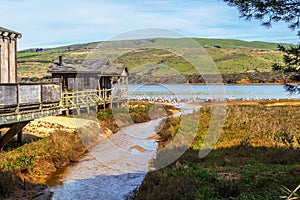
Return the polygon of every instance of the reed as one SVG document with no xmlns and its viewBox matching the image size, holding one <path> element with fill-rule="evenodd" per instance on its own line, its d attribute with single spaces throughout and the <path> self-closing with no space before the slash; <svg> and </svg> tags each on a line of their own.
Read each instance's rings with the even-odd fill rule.
<svg viewBox="0 0 300 200">
<path fill-rule="evenodd" d="M 280 188 L 297 188 L 300 182 L 300 167 L 299 158 L 300 144 L 299 140 L 300 132 L 300 111 L 298 106 L 288 106 L 290 105 L 270 107 L 259 103 L 245 105 L 232 103 L 227 108 L 227 116 L 222 133 L 217 144 L 208 156 L 202 159 L 198 159 L 198 153 L 208 129 L 211 116 L 211 111 L 210 107 L 204 107 L 201 111 L 199 123 L 198 132 L 193 142 L 185 153 L 177 160 L 170 165 L 157 171 L 149 172 L 141 185 L 136 191 L 129 195 L 131 199 L 278 199 L 281 197 L 288 197 L 290 194 Z M 172 138 L 176 131 L 177 123 L 173 124 L 169 119 L 161 132 L 163 138 Z M 293 194 L 293 197 L 297 197 L 297 194 Z M 167 134 L 170 136 L 163 136 Z M 177 146 L 174 148 L 181 148 Z"/>
</svg>

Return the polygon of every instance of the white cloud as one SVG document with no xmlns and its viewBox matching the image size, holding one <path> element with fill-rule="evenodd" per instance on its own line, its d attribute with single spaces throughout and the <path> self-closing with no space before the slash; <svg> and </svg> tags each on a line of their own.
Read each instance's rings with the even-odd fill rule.
<svg viewBox="0 0 300 200">
<path fill-rule="evenodd" d="M 259 26 L 259 22 L 246 22 L 238 18 L 238 13 L 235 8 L 228 7 L 223 1 L 205 0 L 200 1 L 162 0 L 134 1 L 116 0 L 112 1 L 104 0 L 54 0 L 50 1 L 28 0 L 3 0 L 1 6 L 1 14 L 4 16 L 12 16 L 11 20 L 4 18 L 0 19 L 0 26 L 6 27 L 23 33 L 23 37 L 20 41 L 20 49 L 35 47 L 43 47 L 52 46 L 58 44 L 67 44 L 106 40 L 115 35 L 135 29 L 146 28 L 160 28 L 178 31 L 184 35 L 198 37 L 217 37 L 256 40 L 278 41 L 287 40 L 287 42 L 292 42 L 299 41 L 295 33 L 291 32 L 287 29 L 285 24 L 280 24 L 269 30 Z M 14 14 L 10 13 L 12 8 L 14 8 Z"/>
</svg>

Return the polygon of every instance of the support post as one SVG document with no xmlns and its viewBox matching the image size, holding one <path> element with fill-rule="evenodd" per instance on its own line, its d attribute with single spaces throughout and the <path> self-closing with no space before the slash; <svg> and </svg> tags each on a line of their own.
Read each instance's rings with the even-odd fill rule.
<svg viewBox="0 0 300 200">
<path fill-rule="evenodd" d="M 97 102 L 95 107 L 96 109 L 96 115 L 99 111 L 99 104 Z"/>
<path fill-rule="evenodd" d="M 20 109 L 20 84 L 17 84 L 17 104 L 16 113 L 19 113 Z"/>
<path fill-rule="evenodd" d="M 24 122 L 19 122 L 13 125 L 3 136 L 3 137 L 0 138 L 0 149 L 2 149 L 15 135 L 22 131 L 22 129 L 31 121 L 28 121 Z"/>
<path fill-rule="evenodd" d="M 22 129 L 17 135 L 17 141 L 18 143 L 22 143 Z"/>
<path fill-rule="evenodd" d="M 39 108 L 40 112 L 43 108 L 43 89 L 42 84 L 39 84 L 40 88 L 40 100 L 39 104 L 40 102 Z"/>
</svg>

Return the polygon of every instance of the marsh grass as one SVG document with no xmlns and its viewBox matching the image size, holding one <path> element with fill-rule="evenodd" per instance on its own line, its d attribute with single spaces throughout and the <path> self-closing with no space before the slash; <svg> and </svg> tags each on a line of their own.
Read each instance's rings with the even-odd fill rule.
<svg viewBox="0 0 300 200">
<path fill-rule="evenodd" d="M 128 106 L 128 110 L 124 110 L 118 109 L 114 110 L 110 109 L 100 110 L 102 111 L 98 112 L 97 117 L 99 120 L 100 124 L 107 127 L 113 131 L 114 133 L 118 131 L 120 127 L 117 126 L 119 125 L 128 125 L 131 123 L 129 122 L 137 123 L 141 123 L 150 121 L 150 120 L 159 118 L 164 116 L 171 115 L 172 115 L 174 110 L 176 110 L 177 109 L 173 106 L 169 105 L 165 105 L 157 106 L 146 101 L 130 101 Z"/>
<path fill-rule="evenodd" d="M 198 133 L 187 151 L 176 161 L 169 166 L 157 171 L 149 172 L 140 187 L 130 195 L 132 199 L 280 199 L 281 196 L 288 196 L 287 192 L 282 190 L 282 188 L 296 188 L 300 182 L 300 147 L 299 142 L 296 138 L 300 136 L 300 121 L 299 123 L 300 111 L 298 106 L 285 106 L 267 107 L 262 104 L 244 105 L 230 104 L 227 108 L 227 116 L 223 131 L 218 142 L 209 155 L 202 159 L 198 158 L 199 150 L 209 126 L 209 122 L 211 115 L 211 111 L 210 107 L 204 107 L 201 111 L 198 130 Z M 174 124 L 170 120 L 161 134 L 170 132 L 170 126 L 174 126 L 174 131 L 179 122 Z"/>
<path fill-rule="evenodd" d="M 39 140 L 22 146 L 10 152 L 2 153 L 0 160 L 0 167 L 2 171 L 6 171 L 14 173 L 14 174 L 21 173 L 23 174 L 35 182 L 44 182 L 44 178 L 50 173 L 57 168 L 64 167 L 67 163 L 76 161 L 82 153 L 86 151 L 86 149 L 82 143 L 77 133 L 78 132 L 57 131 L 52 133 L 50 137 Z"/>
<path fill-rule="evenodd" d="M 72 162 L 76 162 L 80 157 L 80 156 L 86 152 L 86 148 L 82 143 L 77 132 L 63 131 L 57 131 L 52 133 L 49 137 L 26 144 L 11 151 L 5 153 L 1 153 L 0 162 L 1 175 L 0 184 L 0 195 L 4 198 L 11 197 L 15 197 L 20 190 L 24 192 L 29 188 L 23 188 L 23 179 L 27 183 L 26 185 L 32 189 L 36 190 L 37 188 L 41 189 L 46 188 L 44 184 L 47 178 L 50 174 Z M 91 137 L 88 144 L 97 143 L 95 135 L 87 135 L 84 137 Z"/>
<path fill-rule="evenodd" d="M 43 138 L 16 148 L 10 151 L 0 153 L 0 199 L 15 196 L 14 191 L 22 190 L 22 182 L 24 178 L 34 189 L 34 185 L 44 184 L 49 176 L 57 170 L 73 162 L 77 162 L 80 157 L 87 151 L 87 148 L 91 147 L 103 139 L 99 134 L 104 128 L 108 128 L 115 132 L 119 131 L 119 128 L 115 121 L 112 110 L 110 108 L 99 112 L 97 116 L 100 124 L 102 124 L 102 130 L 98 125 L 93 123 L 86 127 L 77 128 L 77 131 L 68 131 L 58 130 L 51 133 L 49 137 Z M 132 120 L 135 122 L 142 122 L 149 121 L 149 111 L 152 105 L 147 102 L 130 102 L 129 105 L 130 106 L 129 113 L 137 116 Z M 166 106 L 166 109 L 175 109 L 173 106 Z M 84 138 L 80 136 L 84 134 Z M 84 116 L 83 117 L 88 118 L 88 116 Z"/>
</svg>

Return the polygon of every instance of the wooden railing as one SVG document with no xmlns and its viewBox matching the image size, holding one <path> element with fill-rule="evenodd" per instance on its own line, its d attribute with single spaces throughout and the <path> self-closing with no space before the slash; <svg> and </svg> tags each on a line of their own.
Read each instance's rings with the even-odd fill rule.
<svg viewBox="0 0 300 200">
<path fill-rule="evenodd" d="M 36 84 L 0 84 L 0 114 L 7 113 L 13 113 L 11 112 L 19 113 L 23 111 L 32 110 L 42 110 L 47 108 L 58 107 L 60 106 L 61 96 L 61 89 L 60 85 L 56 84 L 45 84 L 40 83 Z"/>
<path fill-rule="evenodd" d="M 102 105 L 114 102 L 119 101 L 125 100 L 127 97 L 126 89 L 122 88 L 111 88 L 113 89 L 93 90 L 72 91 L 66 91 L 62 93 L 61 107 L 66 108 L 78 107 L 86 105 Z"/>
<path fill-rule="evenodd" d="M 98 105 L 104 105 L 109 104 L 115 102 L 124 102 L 127 98 L 127 89 L 122 87 L 118 88 L 107 89 L 97 90 L 67 91 L 61 92 L 61 86 L 57 84 L 40 84 L 0 84 L 0 115 L 7 114 L 16 113 L 20 113 L 26 111 L 51 109 L 52 108 L 62 108 L 66 109 L 73 108 L 78 108 L 83 106 Z"/>
</svg>

